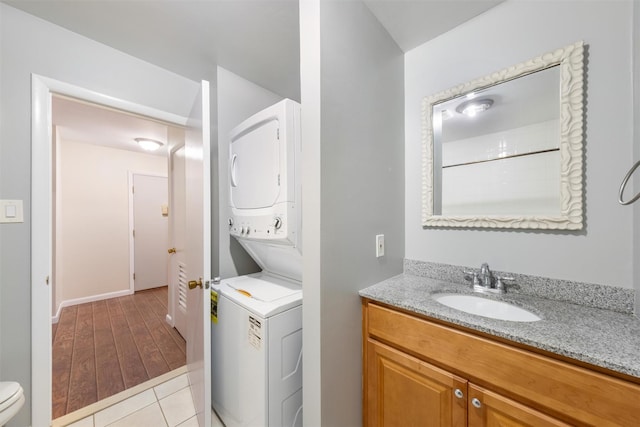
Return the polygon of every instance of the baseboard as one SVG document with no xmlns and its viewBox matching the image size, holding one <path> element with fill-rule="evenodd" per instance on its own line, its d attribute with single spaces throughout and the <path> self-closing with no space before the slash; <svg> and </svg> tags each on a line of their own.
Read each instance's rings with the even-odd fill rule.
<svg viewBox="0 0 640 427">
<path fill-rule="evenodd" d="M 56 314 L 52 318 L 52 324 L 58 323 L 61 312 L 63 308 L 76 305 L 108 299 L 124 296 L 131 295 L 135 293 L 129 289 L 125 290 L 101 294 L 79 298 L 68 300 L 62 301 L 58 307 Z"/>
<path fill-rule="evenodd" d="M 175 327 L 175 325 L 172 316 L 169 314 L 167 314 L 165 318 L 166 323 L 170 325 L 171 327 Z"/>
</svg>

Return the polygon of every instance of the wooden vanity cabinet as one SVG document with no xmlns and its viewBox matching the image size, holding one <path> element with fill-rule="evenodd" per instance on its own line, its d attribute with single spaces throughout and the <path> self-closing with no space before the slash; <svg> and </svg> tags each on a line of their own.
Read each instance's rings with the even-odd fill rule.
<svg viewBox="0 0 640 427">
<path fill-rule="evenodd" d="M 363 303 L 364 369 L 363 417 L 365 426 L 407 427 L 412 426 L 529 427 L 562 426 L 640 426 L 640 385 L 496 341 L 374 303 L 365 299 Z"/>
<path fill-rule="evenodd" d="M 462 378 L 373 340 L 368 340 L 366 346 L 368 365 L 366 377 L 367 421 L 365 425 L 376 426 L 465 426 L 467 422 L 467 408 L 466 399 L 467 381 Z"/>
</svg>

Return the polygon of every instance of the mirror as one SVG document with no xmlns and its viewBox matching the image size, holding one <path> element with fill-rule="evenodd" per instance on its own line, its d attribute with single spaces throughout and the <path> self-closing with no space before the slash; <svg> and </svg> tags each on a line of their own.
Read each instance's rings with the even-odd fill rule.
<svg viewBox="0 0 640 427">
<path fill-rule="evenodd" d="M 583 225 L 582 191 L 583 167 L 583 43 L 580 42 L 425 98 L 423 102 L 423 168 L 423 191 L 422 226 L 545 229 L 581 229 Z"/>
</svg>

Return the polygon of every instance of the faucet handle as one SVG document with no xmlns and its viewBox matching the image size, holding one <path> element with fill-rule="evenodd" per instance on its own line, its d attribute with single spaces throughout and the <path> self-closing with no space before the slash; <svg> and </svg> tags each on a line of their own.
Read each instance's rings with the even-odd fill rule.
<svg viewBox="0 0 640 427">
<path fill-rule="evenodd" d="M 477 272 L 473 271 L 464 271 L 465 276 L 465 280 L 470 280 L 474 286 L 476 286 L 480 285 L 480 280 Z"/>
<path fill-rule="evenodd" d="M 504 283 L 502 282 L 505 281 L 512 281 L 516 280 L 512 277 L 500 276 L 496 276 L 496 283 L 495 285 L 496 289 L 503 291 L 501 292 L 506 292 L 506 288 Z"/>
</svg>

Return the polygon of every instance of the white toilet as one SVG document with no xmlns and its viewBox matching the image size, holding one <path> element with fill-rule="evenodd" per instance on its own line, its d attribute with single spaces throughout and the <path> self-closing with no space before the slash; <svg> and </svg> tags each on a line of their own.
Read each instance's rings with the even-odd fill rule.
<svg viewBox="0 0 640 427">
<path fill-rule="evenodd" d="M 8 421 L 16 415 L 23 405 L 25 401 L 22 387 L 16 382 L 0 382 L 0 426 L 4 426 Z"/>
</svg>

